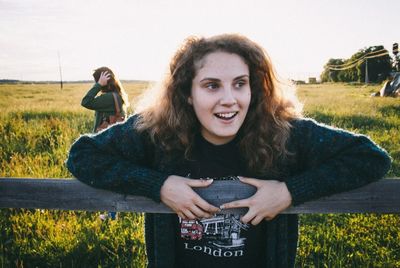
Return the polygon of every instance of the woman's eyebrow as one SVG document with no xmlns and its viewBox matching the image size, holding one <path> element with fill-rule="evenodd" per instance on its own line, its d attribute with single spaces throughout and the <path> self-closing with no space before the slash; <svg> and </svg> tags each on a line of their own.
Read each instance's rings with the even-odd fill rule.
<svg viewBox="0 0 400 268">
<path fill-rule="evenodd" d="M 234 80 L 242 79 L 243 78 L 249 78 L 249 75 L 245 74 L 246 75 L 241 75 L 233 79 Z"/>
<path fill-rule="evenodd" d="M 210 81 L 217 82 L 221 81 L 221 80 L 217 78 L 213 78 L 208 77 L 204 78 L 201 80 L 199 81 L 201 82 L 206 81 Z"/>
<path fill-rule="evenodd" d="M 221 80 L 217 78 L 207 77 L 205 79 L 204 77 L 201 81 L 200 79 L 200 82 L 206 81 L 210 81 L 217 82 L 221 81 Z M 244 78 L 249 78 L 249 75 L 245 74 L 243 75 L 241 75 L 234 78 L 233 80 L 236 80 Z"/>
</svg>

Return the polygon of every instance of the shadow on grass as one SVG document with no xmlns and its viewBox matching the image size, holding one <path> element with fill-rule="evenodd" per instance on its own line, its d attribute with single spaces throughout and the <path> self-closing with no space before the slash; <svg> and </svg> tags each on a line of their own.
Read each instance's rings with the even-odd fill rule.
<svg viewBox="0 0 400 268">
<path fill-rule="evenodd" d="M 54 122 L 54 126 L 60 124 L 60 122 L 64 122 L 68 124 L 71 128 L 78 129 L 82 133 L 86 133 L 90 132 L 93 127 L 93 117 L 88 114 L 77 112 L 63 111 L 25 111 L 23 112 L 13 112 L 8 115 L 6 120 L 12 125 L 14 120 L 21 120 L 25 122 L 37 121 L 33 123 L 39 122 L 42 124 L 50 121 Z"/>
<path fill-rule="evenodd" d="M 389 129 L 393 128 L 398 127 L 397 125 L 386 121 L 385 119 L 362 115 L 345 115 L 337 116 L 319 111 L 315 111 L 308 114 L 309 117 L 313 118 L 318 121 L 326 124 L 346 129 L 357 129 L 363 131 L 361 132 L 373 130 L 381 131 L 385 129 Z M 390 109 L 385 112 L 389 113 L 393 113 Z M 397 107 L 391 107 L 393 110 L 394 108 L 398 109 Z"/>
<path fill-rule="evenodd" d="M 41 112 L 35 111 L 28 111 L 24 112 L 14 112 L 10 114 L 11 117 L 16 118 L 21 118 L 25 121 L 27 122 L 31 120 L 43 120 L 54 119 L 67 120 L 78 119 L 87 118 L 89 119 L 88 115 L 82 113 L 74 112 L 68 112 L 48 111 L 50 112 L 45 111 Z"/>
<path fill-rule="evenodd" d="M 379 109 L 379 110 L 383 116 L 400 116 L 400 105 L 394 106 L 396 105 L 390 105 L 392 106 L 387 106 L 380 108 Z"/>
<path fill-rule="evenodd" d="M 400 174 L 400 162 L 395 160 L 400 159 L 400 151 L 395 151 L 397 152 L 391 152 L 390 155 L 392 158 L 393 159 L 391 169 L 389 173 L 389 177 L 390 176 L 394 175 L 392 176 L 400 177 L 400 175 L 396 175 L 399 174 Z"/>
</svg>

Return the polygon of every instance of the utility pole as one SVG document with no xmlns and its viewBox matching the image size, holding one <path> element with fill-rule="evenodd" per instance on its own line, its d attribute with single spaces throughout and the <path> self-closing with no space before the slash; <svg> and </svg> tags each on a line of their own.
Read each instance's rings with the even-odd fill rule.
<svg viewBox="0 0 400 268">
<path fill-rule="evenodd" d="M 395 68 L 398 73 L 400 70 L 400 61 L 398 55 L 397 57 L 398 53 L 398 43 L 394 43 L 393 46 L 394 62 Z"/>
<path fill-rule="evenodd" d="M 369 83 L 368 70 L 368 58 L 366 58 L 365 71 L 365 84 L 368 84 Z"/>
<path fill-rule="evenodd" d="M 62 91 L 63 87 L 62 75 L 61 64 L 60 59 L 60 55 L 59 51 L 57 51 L 58 57 L 59 66 L 60 80 L 60 88 Z"/>
</svg>

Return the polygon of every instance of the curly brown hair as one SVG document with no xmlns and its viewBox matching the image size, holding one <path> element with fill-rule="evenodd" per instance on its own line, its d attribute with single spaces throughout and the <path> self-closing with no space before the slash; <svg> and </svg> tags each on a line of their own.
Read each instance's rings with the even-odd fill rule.
<svg viewBox="0 0 400 268">
<path fill-rule="evenodd" d="M 251 101 L 246 118 L 238 133 L 240 139 L 239 144 L 241 152 L 244 156 L 249 169 L 258 174 L 262 174 L 266 171 L 274 170 L 274 165 L 278 159 L 287 157 L 290 153 L 285 146 L 290 133 L 290 120 L 301 116 L 301 108 L 294 95 L 290 98 L 285 87 L 278 80 L 269 58 L 263 48 L 248 38 L 237 34 L 226 34 L 207 38 L 189 37 L 172 58 L 169 72 L 161 87 L 161 93 L 154 103 L 141 111 L 141 118 L 137 126 L 139 130 L 147 130 L 153 142 L 159 144 L 167 151 L 180 150 L 185 152 L 185 156 L 189 159 L 195 136 L 200 130 L 200 125 L 192 106 L 188 103 L 188 99 L 191 94 L 192 81 L 196 74 L 196 65 L 207 54 L 218 51 L 236 54 L 242 58 L 249 68 L 251 93 Z"/>
</svg>

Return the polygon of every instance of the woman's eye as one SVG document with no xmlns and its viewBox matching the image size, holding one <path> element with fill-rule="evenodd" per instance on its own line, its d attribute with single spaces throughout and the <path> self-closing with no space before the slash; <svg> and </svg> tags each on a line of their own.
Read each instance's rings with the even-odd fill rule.
<svg viewBox="0 0 400 268">
<path fill-rule="evenodd" d="M 236 88 L 240 88 L 244 86 L 245 84 L 246 86 L 246 81 L 242 80 L 240 80 L 236 82 L 235 85 Z"/>
<path fill-rule="evenodd" d="M 218 84 L 216 83 L 208 83 L 204 86 L 209 89 L 214 89 L 218 88 Z"/>
</svg>

